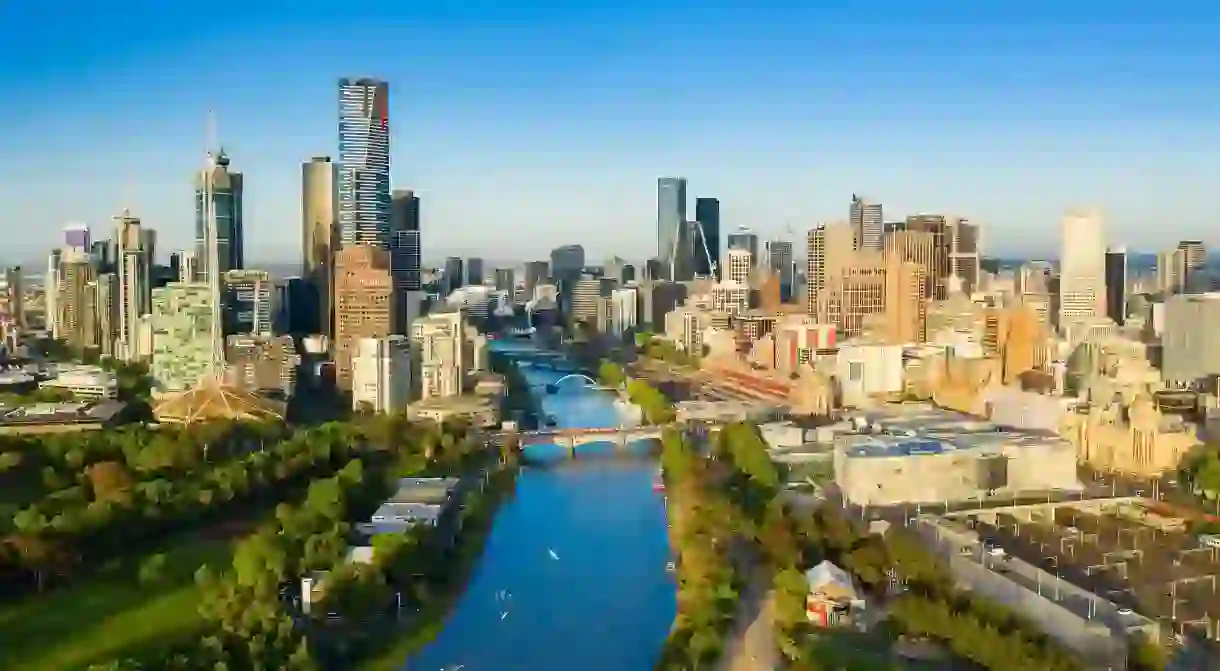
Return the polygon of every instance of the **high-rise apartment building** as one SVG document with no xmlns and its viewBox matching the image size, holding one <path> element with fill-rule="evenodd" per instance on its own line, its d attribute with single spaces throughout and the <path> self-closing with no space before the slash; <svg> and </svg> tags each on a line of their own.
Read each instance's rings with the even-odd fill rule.
<svg viewBox="0 0 1220 671">
<path fill-rule="evenodd" d="M 836 280 L 843 276 L 844 268 L 855 261 L 856 253 L 853 248 L 854 242 L 854 232 L 849 223 L 840 221 L 830 224 L 820 224 L 809 233 L 807 255 L 807 309 L 809 314 L 815 315 L 821 323 L 833 323 L 832 316 L 841 312 L 837 306 L 831 309 L 830 302 L 840 300 L 831 296 L 836 290 Z"/>
<path fill-rule="evenodd" d="M 50 332 L 53 339 L 60 339 L 60 329 L 58 319 L 59 314 L 58 305 L 60 290 L 60 265 L 62 254 L 62 249 L 56 248 L 51 250 L 48 256 L 46 273 L 44 277 L 44 319 L 45 329 Z"/>
<path fill-rule="evenodd" d="M 744 285 L 748 285 L 753 265 L 753 255 L 746 249 L 736 248 L 732 248 L 727 251 L 728 267 L 727 278 L 732 281 Z"/>
<path fill-rule="evenodd" d="M 114 219 L 115 225 L 114 241 L 116 248 L 117 302 L 116 307 L 116 338 L 115 357 L 125 361 L 137 360 L 140 354 L 139 339 L 139 326 L 141 317 L 150 313 L 151 307 L 151 237 L 141 225 L 140 219 L 125 211 Z"/>
<path fill-rule="evenodd" d="M 885 268 L 881 255 L 875 252 L 860 252 L 856 259 L 841 268 L 839 277 L 834 278 L 829 289 L 831 296 L 828 307 L 829 323 L 834 323 L 843 338 L 857 337 L 863 335 L 866 320 L 869 316 L 884 313 L 886 308 L 886 287 Z"/>
<path fill-rule="evenodd" d="M 1189 273 L 1188 268 L 1186 251 L 1180 248 L 1162 251 L 1157 254 L 1156 269 L 1156 284 L 1157 290 L 1166 296 L 1185 292 Z"/>
<path fill-rule="evenodd" d="M 687 180 L 682 177 L 663 177 L 658 179 L 657 214 L 657 224 L 658 246 L 657 257 L 661 263 L 663 272 L 668 273 L 667 277 L 672 279 L 672 271 L 675 264 L 681 265 L 682 261 L 678 257 L 683 249 L 692 246 L 684 243 L 685 236 L 689 234 L 687 211 Z M 558 272 L 552 263 L 555 277 L 559 277 Z"/>
<path fill-rule="evenodd" d="M 351 390 L 353 358 L 359 339 L 389 336 L 394 323 L 393 286 L 388 250 L 366 244 L 343 248 L 335 257 L 335 316 L 336 322 L 334 343 L 337 387 L 342 390 Z"/>
<path fill-rule="evenodd" d="M 694 274 L 698 276 L 718 279 L 720 262 L 720 204 L 717 198 L 695 198 L 695 220 L 698 224 L 698 238 L 695 245 Z"/>
<path fill-rule="evenodd" d="M 96 294 L 95 301 L 97 317 L 96 327 L 99 351 L 100 356 L 110 358 L 117 358 L 116 345 L 118 334 L 119 283 L 117 273 L 111 272 L 98 275 L 96 283 Z"/>
<path fill-rule="evenodd" d="M 460 311 L 431 314 L 415 320 L 412 324 L 412 338 L 418 345 L 420 354 L 419 387 L 421 400 L 461 395 L 466 362 L 464 356 L 465 324 Z"/>
<path fill-rule="evenodd" d="M 151 292 L 152 311 L 153 349 L 150 370 L 155 393 L 162 394 L 190 389 L 205 377 L 216 374 L 214 367 L 214 340 L 220 336 L 213 329 L 213 286 L 204 282 L 184 283 L 174 282 Z"/>
<path fill-rule="evenodd" d="M 244 268 L 243 195 L 243 174 L 229 170 L 230 160 L 222 150 L 208 153 L 205 167 L 196 175 L 195 188 L 195 251 L 199 264 L 197 281 L 208 282 L 212 272 L 222 277 L 228 270 Z"/>
<path fill-rule="evenodd" d="M 902 344 L 924 342 L 926 338 L 927 318 L 927 302 L 924 297 L 926 268 L 923 264 L 904 260 L 895 248 L 889 247 L 885 255 L 885 305 L 884 310 L 887 334 L 891 342 Z"/>
<path fill-rule="evenodd" d="M 338 217 L 342 246 L 368 245 L 388 250 L 390 244 L 390 139 L 388 105 L 389 91 L 387 82 L 369 78 L 354 79 L 344 78 L 339 80 L 339 152 Z"/>
<path fill-rule="evenodd" d="M 338 176 L 335 164 L 326 156 L 313 157 L 302 165 L 302 262 L 301 275 L 309 284 L 308 294 L 315 305 L 303 305 L 301 310 L 316 313 L 313 318 L 303 320 L 309 331 L 315 331 L 329 337 L 333 335 L 333 259 L 339 245 L 338 210 Z"/>
<path fill-rule="evenodd" d="M 411 341 L 406 335 L 392 335 L 378 338 L 363 338 L 358 343 L 353 361 L 352 410 L 366 409 L 374 413 L 392 413 L 404 410 L 410 402 L 412 393 L 412 362 Z"/>
<path fill-rule="evenodd" d="M 1059 328 L 1064 329 L 1068 323 L 1083 318 L 1102 316 L 1105 311 L 1105 243 L 1102 218 L 1098 211 L 1069 211 L 1062 220 L 1062 247 L 1060 261 L 1060 275 Z"/>
<path fill-rule="evenodd" d="M 274 319 L 272 298 L 274 290 L 270 275 L 267 271 L 253 270 L 232 270 L 225 273 L 222 292 L 223 310 L 223 330 L 225 338 L 231 335 L 249 335 L 272 336 Z"/>
<path fill-rule="evenodd" d="M 816 316 L 819 297 L 825 285 L 825 244 L 826 228 L 825 224 L 817 224 L 815 228 L 808 231 L 806 239 L 806 314 Z"/>
<path fill-rule="evenodd" d="M 795 284 L 795 269 L 792 242 L 783 240 L 773 240 L 767 242 L 765 252 L 768 267 L 776 274 L 779 284 L 781 300 L 785 302 L 791 300 Z"/>
<path fill-rule="evenodd" d="M 950 255 L 952 239 L 948 221 L 944 215 L 934 214 L 909 215 L 897 230 L 917 231 L 932 234 L 932 262 L 929 268 L 929 276 L 932 280 L 933 296 L 934 300 L 944 300 L 948 296 L 949 278 L 951 274 Z"/>
<path fill-rule="evenodd" d="M 853 194 L 849 214 L 849 219 L 853 232 L 855 250 L 880 252 L 882 248 L 882 237 L 884 230 L 883 209 L 881 203 L 872 203 L 861 197 Z"/>
<path fill-rule="evenodd" d="M 24 330 L 28 325 L 25 314 L 24 295 L 24 274 L 21 266 L 13 266 L 5 269 L 5 288 L 8 308 L 10 316 L 19 329 Z"/>
<path fill-rule="evenodd" d="M 1106 251 L 1105 262 L 1106 308 L 1106 315 L 1118 325 L 1124 324 L 1126 312 L 1127 270 L 1127 251 L 1125 247 L 1113 247 Z"/>
</svg>

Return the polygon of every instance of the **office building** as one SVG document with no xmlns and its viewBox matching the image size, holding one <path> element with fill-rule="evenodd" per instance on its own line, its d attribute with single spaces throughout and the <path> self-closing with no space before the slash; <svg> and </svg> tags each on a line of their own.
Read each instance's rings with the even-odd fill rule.
<svg viewBox="0 0 1220 671">
<path fill-rule="evenodd" d="M 1059 328 L 1063 330 L 1069 322 L 1103 315 L 1105 310 L 1105 243 L 1101 214 L 1095 211 L 1071 211 L 1064 216 L 1062 223 L 1062 243 L 1060 270 Z"/>
<path fill-rule="evenodd" d="M 139 219 L 125 210 L 120 216 L 115 217 L 116 273 L 117 277 L 116 332 L 115 357 L 125 361 L 134 361 L 140 357 L 139 336 L 139 326 L 141 317 L 151 312 L 151 297 L 150 258 L 152 250 L 148 246 L 152 238 L 146 235 Z"/>
<path fill-rule="evenodd" d="M 277 392 L 286 396 L 293 394 L 296 383 L 296 373 L 302 358 L 297 354 L 292 336 L 232 335 L 226 338 L 226 368 L 225 375 L 227 383 L 237 388 L 259 392 Z"/>
<path fill-rule="evenodd" d="M 864 335 L 867 317 L 885 312 L 886 284 L 884 263 L 881 254 L 865 252 L 855 253 L 855 259 L 842 267 L 837 277 L 833 277 L 828 284 L 828 292 L 832 297 L 826 309 L 826 319 L 818 319 L 824 323 L 833 323 L 838 329 L 838 333 L 845 339 Z"/>
<path fill-rule="evenodd" d="M 75 245 L 64 249 L 58 267 L 58 282 L 55 319 L 57 337 L 65 342 L 73 351 L 80 352 L 95 345 L 92 330 L 85 328 L 92 324 L 94 317 L 88 313 L 94 304 L 90 291 L 94 278 L 94 270 L 91 264 L 86 245 Z"/>
<path fill-rule="evenodd" d="M 56 248 L 51 250 L 48 256 L 47 266 L 43 281 L 44 297 L 44 326 L 54 339 L 60 338 L 58 319 L 59 312 L 58 307 L 60 281 L 60 265 L 62 254 L 62 249 Z"/>
<path fill-rule="evenodd" d="M 773 273 L 777 276 L 779 283 L 781 300 L 785 302 L 792 300 L 795 283 L 795 270 L 792 241 L 772 240 L 765 243 L 765 253 L 767 265 Z"/>
<path fill-rule="evenodd" d="M 820 296 L 825 286 L 825 244 L 826 228 L 825 224 L 818 224 L 808 232 L 806 238 L 806 314 L 811 315 L 816 315 Z"/>
<path fill-rule="evenodd" d="M 341 243 L 344 247 L 364 245 L 385 249 L 390 247 L 390 138 L 388 106 L 388 82 L 368 78 L 354 79 L 344 78 L 339 80 L 339 130 L 338 215 Z"/>
<path fill-rule="evenodd" d="M 376 338 L 364 338 L 359 340 L 353 361 L 352 410 L 374 413 L 392 413 L 404 411 L 411 400 L 413 384 L 411 379 L 412 363 L 411 340 L 403 334 Z"/>
<path fill-rule="evenodd" d="M 579 278 L 585 265 L 585 251 L 581 245 L 565 245 L 551 250 L 550 274 L 555 283 L 573 282 Z"/>
<path fill-rule="evenodd" d="M 209 283 L 179 283 L 175 282 L 151 292 L 153 345 L 150 372 L 153 381 L 154 393 L 159 395 L 193 388 L 200 380 L 214 374 L 214 340 L 221 336 L 213 331 L 213 291 Z"/>
<path fill-rule="evenodd" d="M 223 311 L 222 320 L 224 336 L 237 335 L 247 335 L 270 336 L 273 331 L 274 314 L 272 297 L 274 289 L 268 272 L 256 270 L 232 270 L 225 273 L 222 291 Z"/>
<path fill-rule="evenodd" d="M 947 224 L 949 268 L 950 274 L 960 279 L 963 291 L 969 294 L 978 289 L 981 268 L 980 243 L 980 227 L 964 218 L 956 217 L 948 220 Z"/>
<path fill-rule="evenodd" d="M 895 256 L 899 263 L 914 263 L 923 267 L 924 284 L 920 289 L 920 295 L 923 300 L 932 300 L 935 296 L 935 281 L 930 272 L 935 266 L 935 241 L 932 233 L 921 231 L 899 229 L 885 234 L 885 254 Z"/>
<path fill-rule="evenodd" d="M 672 271 L 675 263 L 682 264 L 678 257 L 682 249 L 692 247 L 683 243 L 690 230 L 687 226 L 687 180 L 682 177 L 663 177 L 658 179 L 657 214 L 657 232 L 658 238 L 657 259 L 661 262 L 662 272 L 669 273 L 666 277 L 673 279 Z M 558 272 L 552 263 L 552 268 L 558 278 Z"/>
<path fill-rule="evenodd" d="M 229 170 L 230 160 L 222 149 L 207 154 L 205 167 L 195 175 L 195 253 L 199 263 L 197 280 L 208 284 L 214 272 L 221 278 L 227 271 L 244 268 L 243 199 L 243 174 Z"/>
<path fill-rule="evenodd" d="M 1125 247 L 1113 247 L 1106 251 L 1105 262 L 1106 308 L 1106 315 L 1118 325 L 1124 324 L 1126 312 L 1127 270 L 1127 251 Z"/>
<path fill-rule="evenodd" d="M 885 268 L 885 297 L 884 314 L 889 342 L 898 344 L 919 343 L 927 340 L 927 302 L 924 297 L 926 268 L 923 264 L 904 260 L 896 251 L 887 251 L 884 258 Z"/>
<path fill-rule="evenodd" d="M 308 284 L 311 299 L 303 301 L 300 310 L 304 332 L 319 333 L 330 338 L 333 334 L 333 260 L 339 246 L 338 209 L 338 180 L 337 167 L 328 156 L 317 156 L 302 164 L 302 261 L 301 276 Z M 306 311 L 313 312 L 312 316 L 306 317 Z"/>
<path fill-rule="evenodd" d="M 333 345 L 335 354 L 336 384 L 340 390 L 350 391 L 352 379 L 352 360 L 360 339 L 389 336 L 394 323 L 393 284 L 388 250 L 366 244 L 344 248 L 335 257 L 335 336 Z"/>
<path fill-rule="evenodd" d="M 21 266 L 13 266 L 5 269 L 5 289 L 9 315 L 19 330 L 24 330 L 27 326 L 24 297 L 24 275 Z"/>
<path fill-rule="evenodd" d="M 76 249 L 88 254 L 91 249 L 90 229 L 88 225 L 84 223 L 69 223 L 64 230 L 64 237 L 65 247 L 71 249 Z"/>
<path fill-rule="evenodd" d="M 1181 250 L 1184 256 L 1185 273 L 1182 283 L 1185 291 L 1194 292 L 1201 292 L 1206 291 L 1210 288 L 1206 272 L 1207 253 L 1204 243 L 1198 240 L 1183 240 L 1178 243 L 1177 249 Z"/>
<path fill-rule="evenodd" d="M 118 275 L 114 272 L 98 274 L 96 282 L 96 295 L 94 301 L 96 308 L 96 329 L 100 357 L 117 358 L 116 348 L 118 333 L 119 288 Z"/>
<path fill-rule="evenodd" d="M 572 285 L 570 304 L 568 311 L 569 318 L 573 324 L 583 322 L 592 325 L 597 323 L 599 299 L 608 296 L 614 285 L 613 281 L 589 274 L 585 274 Z"/>
<path fill-rule="evenodd" d="M 1156 263 L 1156 289 L 1165 296 L 1185 292 L 1188 273 L 1187 256 L 1185 251 L 1179 248 L 1158 252 Z"/>
<path fill-rule="evenodd" d="M 749 308 L 750 289 L 748 285 L 729 279 L 718 283 L 711 288 L 712 310 L 730 315 L 741 315 L 747 312 Z M 730 250 L 730 254 L 736 252 L 747 254 L 746 250 Z"/>
<path fill-rule="evenodd" d="M 938 214 L 920 214 L 907 217 L 905 221 L 895 227 L 895 231 L 901 230 L 928 233 L 932 238 L 932 259 L 928 274 L 931 280 L 932 296 L 934 300 L 944 300 L 948 297 L 949 279 L 952 274 L 950 255 L 952 239 L 948 218 Z"/>
<path fill-rule="evenodd" d="M 550 274 L 549 262 L 545 261 L 530 261 L 525 264 L 524 290 L 528 301 L 532 299 L 535 287 L 548 281 Z"/>
<path fill-rule="evenodd" d="M 698 224 L 698 231 L 699 235 L 695 249 L 694 272 L 696 276 L 719 279 L 720 255 L 720 204 L 717 198 L 695 198 L 695 220 Z"/>
<path fill-rule="evenodd" d="M 849 220 L 853 231 L 854 245 L 855 250 L 881 252 L 883 243 L 882 238 L 884 230 L 883 221 L 883 209 L 881 203 L 872 203 L 857 195 L 853 194 L 849 212 Z"/>
<path fill-rule="evenodd" d="M 419 313 L 420 308 L 415 304 L 419 302 L 422 289 L 422 243 L 420 219 L 420 199 L 411 190 L 394 190 L 391 199 L 390 237 L 391 271 L 394 282 L 395 300 L 397 304 L 394 334 L 405 334 L 409 331 L 410 315 Z"/>
<path fill-rule="evenodd" d="M 751 273 L 753 266 L 753 257 L 748 249 L 738 248 L 730 248 L 727 252 L 728 268 L 727 279 L 742 285 L 748 285 L 750 280 Z"/>
<path fill-rule="evenodd" d="M 1162 374 L 1165 379 L 1183 383 L 1192 383 L 1209 376 L 1220 375 L 1220 348 L 1215 347 L 1216 334 L 1220 332 L 1220 291 L 1197 294 L 1181 294 L 1167 297 L 1164 304 L 1164 325 L 1161 338 L 1162 346 Z"/>
<path fill-rule="evenodd" d="M 464 266 L 463 260 L 459 257 L 447 257 L 444 263 L 442 280 L 445 294 L 455 291 L 463 287 L 465 283 Z"/>
<path fill-rule="evenodd" d="M 484 284 L 485 278 L 485 271 L 483 259 L 475 257 L 466 259 L 466 284 L 473 286 L 480 286 Z"/>
<path fill-rule="evenodd" d="M 513 268 L 496 268 L 494 272 L 494 285 L 497 290 L 507 292 L 510 299 L 514 296 L 515 290 L 515 274 Z"/>
<path fill-rule="evenodd" d="M 728 235 L 727 240 L 727 250 L 742 249 L 751 252 L 751 259 L 757 261 L 759 258 L 759 240 L 758 235 L 746 227 L 740 227 L 737 231 Z"/>
</svg>

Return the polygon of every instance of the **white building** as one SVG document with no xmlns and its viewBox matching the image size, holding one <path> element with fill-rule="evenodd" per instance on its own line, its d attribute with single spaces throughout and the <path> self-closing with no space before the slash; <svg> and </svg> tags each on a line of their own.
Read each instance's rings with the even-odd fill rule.
<svg viewBox="0 0 1220 671">
<path fill-rule="evenodd" d="M 1171 296 L 1164 302 L 1162 322 L 1162 369 L 1165 379 L 1182 382 L 1192 382 L 1210 375 L 1220 374 L 1220 348 L 1216 347 L 1217 333 L 1220 333 L 1220 291 L 1201 294 L 1182 294 Z"/>
<path fill-rule="evenodd" d="M 634 287 L 627 287 L 613 290 L 609 298 L 610 313 L 608 331 L 616 336 L 621 337 L 630 330 L 636 328 L 639 300 L 638 290 Z"/>
<path fill-rule="evenodd" d="M 728 266 L 727 280 L 745 285 L 748 284 L 750 275 L 752 269 L 753 257 L 752 253 L 746 249 L 735 248 L 727 250 Z"/>
<path fill-rule="evenodd" d="M 851 344 L 840 344 L 835 363 L 835 377 L 839 385 L 842 401 L 845 405 L 857 406 L 866 404 L 872 395 L 900 393 L 904 387 L 903 345 Z"/>
<path fill-rule="evenodd" d="M 353 362 L 353 376 L 352 395 L 353 409 L 358 409 L 365 404 L 375 413 L 391 413 L 405 409 L 411 400 L 412 384 L 411 340 L 401 335 L 392 335 L 384 338 L 363 338 L 358 342 Z"/>
<path fill-rule="evenodd" d="M 114 375 L 96 366 L 70 366 L 58 365 L 56 377 L 39 383 L 39 389 L 54 389 L 69 392 L 78 398 L 87 399 L 113 399 L 117 397 L 118 385 Z"/>
<path fill-rule="evenodd" d="M 460 312 L 433 313 L 412 323 L 412 338 L 419 346 L 419 384 L 421 401 L 462 394 L 465 363 L 463 359 L 465 326 Z"/>
<path fill-rule="evenodd" d="M 711 291 L 713 311 L 724 312 L 731 315 L 744 314 L 749 308 L 749 286 L 744 283 L 731 280 L 727 280 L 712 287 Z"/>
<path fill-rule="evenodd" d="M 1105 316 L 1105 241 L 1102 217 L 1097 210 L 1083 211 L 1069 211 L 1062 220 L 1062 246 L 1060 266 L 1060 303 L 1059 328 L 1076 318 Z"/>
</svg>

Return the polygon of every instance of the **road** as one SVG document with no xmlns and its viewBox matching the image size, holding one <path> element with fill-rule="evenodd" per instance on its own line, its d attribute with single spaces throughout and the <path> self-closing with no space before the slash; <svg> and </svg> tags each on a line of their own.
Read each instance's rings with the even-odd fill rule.
<svg viewBox="0 0 1220 671">
<path fill-rule="evenodd" d="M 740 598 L 729 636 L 729 644 L 717 667 L 717 671 L 771 671 L 778 668 L 779 657 L 773 629 L 775 601 L 774 591 L 770 589 L 771 578 L 768 572 L 759 569 L 752 577 Z"/>
</svg>

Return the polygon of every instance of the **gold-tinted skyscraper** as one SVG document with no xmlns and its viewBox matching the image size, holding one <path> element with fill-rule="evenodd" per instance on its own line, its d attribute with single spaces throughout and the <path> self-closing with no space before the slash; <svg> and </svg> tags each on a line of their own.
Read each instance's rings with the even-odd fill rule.
<svg viewBox="0 0 1220 671">
<path fill-rule="evenodd" d="M 337 215 L 337 169 L 330 157 L 313 157 L 302 165 L 302 278 L 309 282 L 317 298 L 318 330 L 329 337 L 333 336 L 334 314 L 333 306 L 334 280 L 334 255 L 338 248 L 339 237 Z"/>
</svg>

